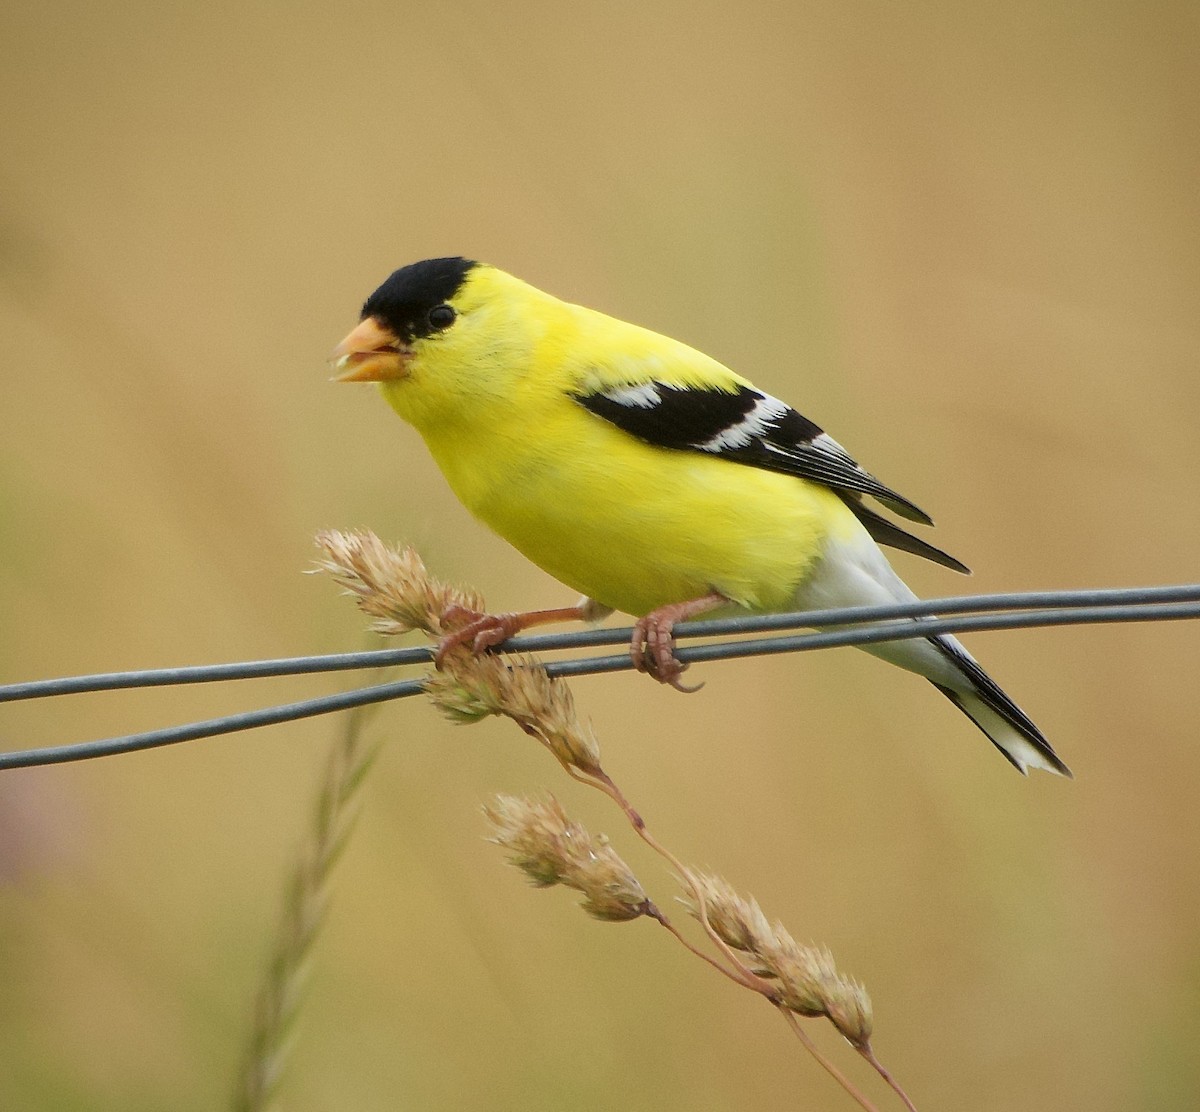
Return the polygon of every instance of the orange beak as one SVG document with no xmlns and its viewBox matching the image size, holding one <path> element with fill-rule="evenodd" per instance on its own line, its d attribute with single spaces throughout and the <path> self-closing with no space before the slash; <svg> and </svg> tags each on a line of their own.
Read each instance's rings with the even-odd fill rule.
<svg viewBox="0 0 1200 1112">
<path fill-rule="evenodd" d="M 332 381 L 344 382 L 387 381 L 403 378 L 408 374 L 408 365 L 413 355 L 413 351 L 376 319 L 368 317 L 346 336 L 330 356 L 336 370 Z"/>
</svg>

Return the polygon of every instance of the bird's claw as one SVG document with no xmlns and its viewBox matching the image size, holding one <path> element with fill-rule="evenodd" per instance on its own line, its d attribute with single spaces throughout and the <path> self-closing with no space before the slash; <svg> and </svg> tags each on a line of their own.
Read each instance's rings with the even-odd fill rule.
<svg viewBox="0 0 1200 1112">
<path fill-rule="evenodd" d="M 476 656 L 502 643 L 522 628 L 521 615 L 513 613 L 495 614 L 483 614 L 455 604 L 445 611 L 442 618 L 444 625 L 459 627 L 439 638 L 434 654 L 434 664 L 440 671 L 447 653 L 467 644 Z"/>
<path fill-rule="evenodd" d="M 682 684 L 679 679 L 689 665 L 678 660 L 675 654 L 675 641 L 673 635 L 674 620 L 652 613 L 639 619 L 635 626 L 630 648 L 632 663 L 637 671 L 650 675 L 661 683 L 667 684 L 684 693 L 694 693 L 704 686 L 702 682 L 693 686 Z"/>
</svg>

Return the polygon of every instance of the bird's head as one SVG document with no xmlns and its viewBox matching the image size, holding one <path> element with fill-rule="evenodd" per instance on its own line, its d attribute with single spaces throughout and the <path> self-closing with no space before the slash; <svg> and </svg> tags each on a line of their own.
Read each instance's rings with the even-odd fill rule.
<svg viewBox="0 0 1200 1112">
<path fill-rule="evenodd" d="M 337 382 L 392 382 L 408 377 L 415 363 L 419 363 L 433 348 L 445 346 L 462 314 L 466 280 L 481 265 L 458 256 L 420 261 L 395 271 L 364 303 L 359 324 L 346 336 L 333 353 Z"/>
<path fill-rule="evenodd" d="M 400 415 L 424 431 L 449 419 L 465 421 L 477 410 L 498 418 L 506 397 L 511 400 L 515 382 L 523 378 L 537 345 L 564 310 L 564 304 L 496 268 L 460 257 L 423 260 L 395 271 L 364 303 L 360 322 L 333 352 L 336 382 L 378 382 L 386 399 Z"/>
</svg>

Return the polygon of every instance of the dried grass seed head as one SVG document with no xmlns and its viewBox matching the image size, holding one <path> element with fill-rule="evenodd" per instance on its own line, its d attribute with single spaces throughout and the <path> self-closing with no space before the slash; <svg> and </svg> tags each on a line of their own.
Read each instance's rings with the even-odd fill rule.
<svg viewBox="0 0 1200 1112">
<path fill-rule="evenodd" d="M 509 717 L 548 748 L 562 764 L 593 775 L 601 771 L 599 747 L 592 729 L 577 717 L 571 693 L 565 683 L 551 678 L 537 661 L 531 658 L 504 658 L 491 654 L 476 655 L 455 651 L 445 657 L 442 670 L 433 674 L 426 680 L 425 689 L 436 706 L 455 722 L 470 723 L 493 714 Z"/>
<path fill-rule="evenodd" d="M 375 619 L 371 626 L 377 632 L 392 635 L 419 629 L 435 636 L 444 634 L 443 615 L 453 606 L 482 612 L 485 602 L 476 591 L 449 587 L 430 575 L 415 548 L 391 548 L 369 530 L 348 532 L 329 530 L 318 534 L 315 542 L 325 555 L 317 561 L 317 568 L 331 574 L 356 601 L 362 611 Z"/>
<path fill-rule="evenodd" d="M 691 879 L 702 897 L 708 925 L 729 946 L 755 958 L 755 973 L 776 983 L 776 996 L 783 1006 L 801 1015 L 828 1017 L 845 1037 L 857 1047 L 867 1046 L 872 1029 L 872 1007 L 864 986 L 840 974 L 831 953 L 825 947 L 801 946 L 780 923 L 770 924 L 755 899 L 740 896 L 721 876 L 694 873 Z M 701 918 L 699 906 L 693 894 L 681 899 L 693 917 Z"/>
<path fill-rule="evenodd" d="M 607 921 L 626 921 L 644 915 L 650 907 L 646 894 L 630 869 L 602 837 L 594 837 L 581 825 L 570 821 L 559 803 L 552 799 L 545 803 L 501 794 L 483 809 L 493 831 L 492 841 L 506 849 L 511 863 L 522 870 L 535 886 L 546 887 L 561 883 L 584 894 L 582 906 L 593 917 Z"/>
<path fill-rule="evenodd" d="M 697 873 L 692 878 L 704 899 L 704 907 L 708 924 L 727 945 L 739 951 L 756 954 L 771 934 L 771 929 L 765 916 L 753 898 L 744 898 L 724 879 L 714 874 Z M 701 919 L 700 908 L 694 897 L 689 895 L 680 900 L 694 918 Z"/>
<path fill-rule="evenodd" d="M 839 975 L 839 989 L 831 994 L 827 1014 L 830 1020 L 847 1040 L 857 1047 L 863 1048 L 869 1045 L 873 1029 L 873 1013 L 871 1001 L 865 987 L 858 982 Z"/>
<path fill-rule="evenodd" d="M 779 923 L 773 927 L 773 941 L 760 957 L 779 982 L 781 1004 L 798 1014 L 828 1017 L 844 1036 L 857 1046 L 865 1046 L 869 1041 L 873 1023 L 870 999 L 863 986 L 840 973 L 830 951 L 824 947 L 799 945 Z"/>
</svg>

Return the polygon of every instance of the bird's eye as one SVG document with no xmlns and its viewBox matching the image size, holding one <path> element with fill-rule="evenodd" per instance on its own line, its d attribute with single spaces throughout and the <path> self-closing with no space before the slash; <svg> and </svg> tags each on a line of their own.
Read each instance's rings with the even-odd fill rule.
<svg viewBox="0 0 1200 1112">
<path fill-rule="evenodd" d="M 452 307 L 446 304 L 440 304 L 428 311 L 427 318 L 430 327 L 435 330 L 443 330 L 456 320 L 456 312 Z"/>
</svg>

